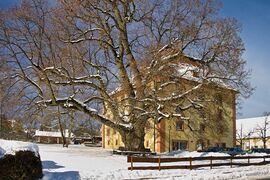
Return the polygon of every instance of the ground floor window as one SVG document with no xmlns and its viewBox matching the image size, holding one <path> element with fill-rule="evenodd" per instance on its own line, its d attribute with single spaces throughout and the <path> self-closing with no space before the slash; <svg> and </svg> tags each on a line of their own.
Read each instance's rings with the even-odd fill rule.
<svg viewBox="0 0 270 180">
<path fill-rule="evenodd" d="M 206 149 L 207 145 L 208 147 L 209 141 L 207 140 L 203 140 L 201 139 L 197 141 L 197 150 L 202 150 Z"/>
<path fill-rule="evenodd" d="M 186 150 L 187 148 L 187 146 L 188 142 L 183 140 L 173 140 L 172 143 L 172 149 L 173 151 L 178 150 Z"/>
<path fill-rule="evenodd" d="M 225 148 L 226 147 L 226 143 L 216 143 L 216 147 L 220 147 Z"/>
<path fill-rule="evenodd" d="M 146 147 L 149 147 L 149 140 L 147 140 L 146 143 Z"/>
</svg>

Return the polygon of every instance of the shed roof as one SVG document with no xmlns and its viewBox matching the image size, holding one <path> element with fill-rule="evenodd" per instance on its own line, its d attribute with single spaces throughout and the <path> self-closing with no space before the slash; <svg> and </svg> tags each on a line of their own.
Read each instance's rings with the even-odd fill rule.
<svg viewBox="0 0 270 180">
<path fill-rule="evenodd" d="M 50 137 L 62 137 L 61 134 L 61 132 L 59 131 L 55 132 L 49 131 L 44 131 L 36 130 L 35 132 L 35 136 Z M 67 128 L 64 132 L 65 137 L 69 137 L 69 132 Z M 71 135 L 72 138 L 74 136 L 72 132 Z"/>
</svg>

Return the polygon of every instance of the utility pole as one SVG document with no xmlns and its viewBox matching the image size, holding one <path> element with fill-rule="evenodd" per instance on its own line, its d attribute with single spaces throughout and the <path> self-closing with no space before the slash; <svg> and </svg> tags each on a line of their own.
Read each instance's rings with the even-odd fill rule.
<svg viewBox="0 0 270 180">
<path fill-rule="evenodd" d="M 158 107 L 156 93 L 156 89 L 157 89 L 156 85 L 156 81 L 154 79 L 154 87 L 153 92 L 154 90 L 153 95 L 155 100 L 155 104 L 154 106 L 155 110 L 153 111 L 155 111 L 154 122 L 154 152 L 156 152 L 156 124 L 158 121 L 158 109 L 157 109 Z"/>
<path fill-rule="evenodd" d="M 171 150 L 171 136 L 170 138 L 171 125 L 169 125 L 169 153 Z"/>
<path fill-rule="evenodd" d="M 3 111 L 2 106 L 2 102 L 1 100 L 0 109 L 0 135 L 1 139 L 3 136 Z"/>
<path fill-rule="evenodd" d="M 154 135 L 153 133 L 154 137 L 154 152 L 156 152 L 155 145 L 156 147 L 156 133 L 155 128 L 156 130 L 155 125 L 155 119 L 154 121 L 154 128 L 153 126 L 154 130 Z"/>
</svg>

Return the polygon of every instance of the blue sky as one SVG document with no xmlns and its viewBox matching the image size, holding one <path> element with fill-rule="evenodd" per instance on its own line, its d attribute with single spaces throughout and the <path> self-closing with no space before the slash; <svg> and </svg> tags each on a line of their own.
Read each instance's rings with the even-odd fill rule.
<svg viewBox="0 0 270 180">
<path fill-rule="evenodd" d="M 0 9 L 5 9 L 11 6 L 16 3 L 20 2 L 20 0 L 0 0 Z"/>
<path fill-rule="evenodd" d="M 239 112 L 243 115 L 238 115 L 238 118 L 243 118 L 259 116 L 266 111 L 270 111 L 270 44 L 270 1 L 266 0 L 222 0 L 223 6 L 221 10 L 221 15 L 226 16 L 235 17 L 242 25 L 242 32 L 240 35 L 244 42 L 246 50 L 244 54 L 243 58 L 247 60 L 247 68 L 252 69 L 252 75 L 251 82 L 256 89 L 253 95 L 248 99 L 244 101 L 242 105 L 244 107 Z"/>
<path fill-rule="evenodd" d="M 247 68 L 252 70 L 252 76 L 251 81 L 252 85 L 256 87 L 254 94 L 248 99 L 243 101 L 242 107 L 243 107 L 238 116 L 238 118 L 245 118 L 252 117 L 261 116 L 263 112 L 268 111 L 270 112 L 270 44 L 270 0 L 222 0 L 223 6 L 220 13 L 223 16 L 235 17 L 242 25 L 242 33 L 240 34 L 245 44 L 246 50 L 244 54 L 243 58 L 247 60 Z M 4 9 L 10 6 L 15 3 L 17 3 L 21 0 L 0 0 L 0 9 Z"/>
</svg>

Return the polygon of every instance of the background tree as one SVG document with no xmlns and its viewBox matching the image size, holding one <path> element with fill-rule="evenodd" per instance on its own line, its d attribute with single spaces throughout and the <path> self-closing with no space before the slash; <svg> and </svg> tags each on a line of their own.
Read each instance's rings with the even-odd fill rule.
<svg viewBox="0 0 270 180">
<path fill-rule="evenodd" d="M 190 119 L 190 114 L 177 114 L 165 111 L 164 107 L 172 101 L 178 101 L 174 105 L 183 111 L 203 109 L 200 99 L 191 94 L 208 84 L 221 85 L 236 89 L 246 98 L 251 94 L 252 89 L 248 81 L 249 71 L 245 70 L 245 61 L 241 58 L 244 48 L 241 38 L 239 37 L 240 27 L 237 21 L 232 18 L 222 18 L 218 14 L 220 4 L 215 1 L 182 0 L 178 1 L 161 1 L 157 0 L 125 1 L 94 0 L 71 1 L 61 0 L 49 5 L 47 1 L 33 0 L 23 0 L 20 6 L 1 12 L 0 27 L 0 40 L 1 56 L 8 60 L 9 66 L 12 70 L 12 77 L 16 78 L 18 86 L 22 87 L 27 97 L 31 100 L 29 106 L 39 105 L 39 108 L 50 106 L 59 106 L 71 110 L 83 112 L 93 119 L 118 131 L 127 149 L 132 150 L 144 150 L 144 128 L 149 119 L 154 119 L 156 123 L 174 117 L 180 117 L 189 123 Z M 183 62 L 188 56 L 196 57 L 198 76 L 190 88 L 183 85 L 185 75 L 194 69 L 184 68 L 186 71 L 182 73 L 177 73 L 184 65 L 175 61 Z M 172 93 L 164 95 L 163 91 L 171 84 L 177 85 L 178 89 Z M 155 83 L 160 78 L 160 74 L 164 74 L 163 81 Z M 117 96 L 119 92 L 124 94 L 120 100 Z"/>
<path fill-rule="evenodd" d="M 241 148 L 243 148 L 243 141 L 247 139 L 251 138 L 251 136 L 255 133 L 254 130 L 255 129 L 252 129 L 246 132 L 243 130 L 243 126 L 242 123 L 240 128 L 236 130 L 236 138 L 239 143 Z"/>
<path fill-rule="evenodd" d="M 73 131 L 75 135 L 75 136 L 79 137 L 90 136 L 88 137 L 100 136 L 101 134 L 100 129 L 100 127 L 101 129 L 100 124 L 96 123 L 92 120 L 86 119 L 88 120 L 82 121 L 80 122 L 78 126 L 74 127 L 74 131 Z"/>
<path fill-rule="evenodd" d="M 266 145 L 268 138 L 268 131 L 270 128 L 270 120 L 269 118 L 270 114 L 269 112 L 265 112 L 264 115 L 265 116 L 264 120 L 262 124 L 258 124 L 256 128 L 255 129 L 255 130 L 257 133 L 260 139 L 262 140 L 263 144 L 263 148 L 267 148 L 267 145 Z"/>
<path fill-rule="evenodd" d="M 20 91 L 16 91 L 16 88 L 14 88 L 16 81 L 12 79 L 10 75 L 11 69 L 7 66 L 7 61 L 0 59 L 0 113 L 0 137 L 2 138 L 6 138 L 21 139 L 26 137 L 23 137 L 23 128 L 20 116 L 21 115 L 20 113 L 24 106 L 23 101 L 24 92 Z"/>
</svg>

